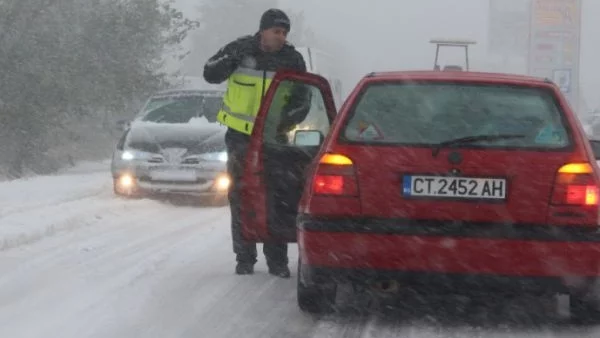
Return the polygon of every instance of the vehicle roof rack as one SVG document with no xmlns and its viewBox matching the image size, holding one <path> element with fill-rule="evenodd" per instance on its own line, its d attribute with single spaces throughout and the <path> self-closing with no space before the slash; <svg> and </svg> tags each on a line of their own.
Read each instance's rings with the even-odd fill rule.
<svg viewBox="0 0 600 338">
<path fill-rule="evenodd" d="M 476 44 L 477 42 L 473 40 L 457 39 L 447 39 L 440 38 L 436 39 L 431 39 L 429 42 L 436 45 L 436 51 L 433 70 L 438 71 L 442 70 L 442 68 L 438 63 L 440 47 L 457 47 L 464 48 L 465 52 L 465 63 L 466 65 L 465 70 L 468 71 L 470 70 L 468 49 L 470 45 Z M 459 70 L 455 66 L 451 66 L 450 70 Z M 443 68 L 445 69 L 447 66 Z"/>
</svg>

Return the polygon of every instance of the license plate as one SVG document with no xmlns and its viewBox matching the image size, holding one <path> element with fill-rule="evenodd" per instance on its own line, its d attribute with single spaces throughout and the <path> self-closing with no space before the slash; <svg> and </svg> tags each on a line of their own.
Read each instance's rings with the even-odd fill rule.
<svg viewBox="0 0 600 338">
<path fill-rule="evenodd" d="M 196 172 L 192 170 L 180 169 L 158 169 L 151 172 L 151 179 L 157 181 L 184 181 L 184 182 L 188 181 L 192 182 L 197 180 Z"/>
<path fill-rule="evenodd" d="M 409 197 L 427 197 L 450 198 L 477 199 L 502 200 L 506 198 L 506 179 L 500 178 L 480 178 L 458 177 L 434 176 L 405 175 L 403 181 L 403 195 Z"/>
</svg>

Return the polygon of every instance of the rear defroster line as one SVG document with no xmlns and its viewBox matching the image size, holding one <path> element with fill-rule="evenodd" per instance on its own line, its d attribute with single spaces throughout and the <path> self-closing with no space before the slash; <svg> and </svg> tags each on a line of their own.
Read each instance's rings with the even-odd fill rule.
<svg viewBox="0 0 600 338">
<path fill-rule="evenodd" d="M 519 134 L 504 134 L 500 135 L 477 135 L 464 137 L 453 139 L 446 141 L 440 143 L 435 146 L 432 151 L 432 155 L 435 159 L 439 153 L 442 148 L 449 147 L 457 145 L 474 143 L 483 141 L 490 142 L 511 139 L 516 139 L 525 138 L 527 135 Z"/>
</svg>

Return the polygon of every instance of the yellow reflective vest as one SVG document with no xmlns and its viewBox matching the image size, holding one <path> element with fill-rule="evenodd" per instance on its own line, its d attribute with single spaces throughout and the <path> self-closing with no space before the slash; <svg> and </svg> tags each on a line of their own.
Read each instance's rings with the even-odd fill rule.
<svg viewBox="0 0 600 338">
<path fill-rule="evenodd" d="M 254 126 L 254 122 L 260 108 L 262 100 L 268 89 L 276 72 L 239 67 L 229 76 L 227 84 L 227 90 L 224 96 L 222 107 L 217 116 L 218 121 L 226 126 L 244 134 L 251 135 Z M 283 107 L 289 100 L 290 89 L 289 82 L 283 81 L 279 87 L 270 109 L 279 109 L 279 113 Z"/>
</svg>

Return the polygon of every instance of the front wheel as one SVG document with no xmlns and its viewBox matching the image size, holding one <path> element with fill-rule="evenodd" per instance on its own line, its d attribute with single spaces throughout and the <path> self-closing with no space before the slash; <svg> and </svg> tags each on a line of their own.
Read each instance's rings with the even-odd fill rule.
<svg viewBox="0 0 600 338">
<path fill-rule="evenodd" d="M 301 264 L 300 260 L 298 263 L 297 296 L 298 305 L 301 311 L 312 314 L 323 314 L 333 312 L 335 304 L 336 295 L 337 291 L 337 287 L 335 283 L 319 284 L 321 283 L 314 283 L 310 285 L 306 285 L 302 282 L 303 278 Z"/>
<path fill-rule="evenodd" d="M 229 205 L 229 200 L 227 195 L 225 194 L 221 195 L 217 195 L 212 198 L 211 202 L 210 202 L 212 206 L 217 207 L 224 207 Z"/>
</svg>

